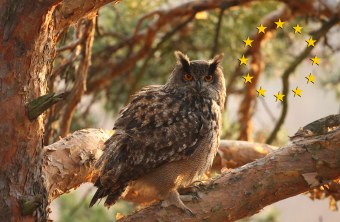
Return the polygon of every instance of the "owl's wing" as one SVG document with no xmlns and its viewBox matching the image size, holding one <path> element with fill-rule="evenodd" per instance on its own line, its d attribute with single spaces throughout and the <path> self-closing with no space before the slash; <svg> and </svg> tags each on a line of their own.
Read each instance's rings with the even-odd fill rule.
<svg viewBox="0 0 340 222">
<path fill-rule="evenodd" d="M 205 135 L 207 130 L 203 123 L 203 118 L 194 109 L 198 101 L 188 100 L 184 94 L 172 95 L 161 90 L 157 87 L 141 90 L 121 112 L 119 117 L 116 121 L 114 127 L 116 134 L 111 137 L 106 143 L 106 147 L 102 158 L 103 166 L 100 178 L 102 186 L 111 186 L 117 182 L 124 183 L 138 178 L 165 163 L 171 162 L 189 157 L 195 150 L 198 146 L 201 137 Z"/>
<path fill-rule="evenodd" d="M 188 157 L 195 151 L 198 142 L 204 130 L 203 125 L 203 119 L 198 113 L 193 110 L 195 101 L 186 101 L 185 95 L 172 95 L 161 90 L 157 87 L 151 87 L 143 90 L 133 98 L 129 105 L 122 111 L 114 126 L 115 131 L 126 133 L 124 138 L 125 144 L 124 148 L 120 152 L 125 158 L 121 161 L 126 161 L 130 167 L 142 168 L 142 172 L 147 172 L 151 169 L 159 166 L 167 162 L 170 162 Z M 111 144 L 110 139 L 107 144 Z"/>
</svg>

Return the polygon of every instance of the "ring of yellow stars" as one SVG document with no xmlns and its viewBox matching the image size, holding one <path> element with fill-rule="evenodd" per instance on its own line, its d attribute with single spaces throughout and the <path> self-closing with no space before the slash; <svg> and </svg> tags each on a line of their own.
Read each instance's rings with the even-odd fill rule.
<svg viewBox="0 0 340 222">
<path fill-rule="evenodd" d="M 307 47 L 312 46 L 314 47 L 315 45 L 316 40 L 314 40 L 311 36 L 308 41 L 307 39 L 306 41 L 308 45 L 307 46 Z"/>
<path fill-rule="evenodd" d="M 248 37 L 247 39 L 243 40 L 243 41 L 245 44 L 245 46 L 249 46 L 252 47 L 252 45 L 251 45 L 254 40 L 253 40 Z"/>
<path fill-rule="evenodd" d="M 314 84 L 315 78 L 316 77 L 311 74 L 313 73 L 310 73 L 309 76 L 305 77 L 307 80 L 307 84 L 311 82 L 312 83 Z"/>
<path fill-rule="evenodd" d="M 256 90 L 258 94 L 257 96 L 259 96 L 257 97 L 261 96 L 265 97 L 265 92 L 268 91 L 264 89 L 260 86 L 261 87 L 257 90 Z"/>
<path fill-rule="evenodd" d="M 283 97 L 286 96 L 284 94 L 280 93 L 280 91 L 275 95 L 274 95 L 276 98 L 276 102 L 279 101 L 283 101 Z"/>
<path fill-rule="evenodd" d="M 301 34 L 302 29 L 303 27 L 298 24 L 297 25 L 293 27 L 295 35 L 297 33 Z"/>
<path fill-rule="evenodd" d="M 246 76 L 242 76 L 243 80 L 244 78 L 244 83 L 249 83 L 247 82 L 251 83 L 253 82 L 251 82 L 253 77 L 254 76 L 251 76 L 248 72 Z"/>
<path fill-rule="evenodd" d="M 301 97 L 302 90 L 297 87 L 296 88 L 295 90 L 291 90 L 294 92 L 294 97 L 297 96 Z"/>
<path fill-rule="evenodd" d="M 244 57 L 244 56 L 243 54 L 241 58 L 239 58 L 240 64 L 240 65 L 245 64 L 246 66 L 248 58 Z"/>
<path fill-rule="evenodd" d="M 319 65 L 320 60 L 319 62 L 320 58 L 316 56 L 314 56 L 314 58 L 309 59 L 313 62 L 312 65 L 317 64 L 315 65 Z"/>
<path fill-rule="evenodd" d="M 258 33 L 262 33 L 260 32 L 265 33 L 265 29 L 268 27 L 264 27 L 261 23 L 260 26 L 257 27 L 258 31 Z"/>
<path fill-rule="evenodd" d="M 276 26 L 277 24 L 276 29 L 280 28 L 283 29 L 283 26 L 285 22 L 283 22 L 279 19 L 276 23 L 275 21 Z"/>
</svg>

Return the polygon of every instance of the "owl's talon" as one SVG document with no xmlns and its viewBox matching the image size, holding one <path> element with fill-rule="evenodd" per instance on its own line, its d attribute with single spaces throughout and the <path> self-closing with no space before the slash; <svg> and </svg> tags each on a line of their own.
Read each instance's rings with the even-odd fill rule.
<svg viewBox="0 0 340 222">
<path fill-rule="evenodd" d="M 203 199 L 199 196 L 198 192 L 194 192 L 192 195 L 192 200 L 193 202 L 197 202 L 201 199 Z"/>
<path fill-rule="evenodd" d="M 180 195 L 180 199 L 185 202 L 198 202 L 201 198 L 198 193 L 199 192 L 191 192 L 191 193 L 184 195 Z"/>
<path fill-rule="evenodd" d="M 171 205 L 174 206 L 182 211 L 188 215 L 192 217 L 196 216 L 195 212 L 194 214 L 193 211 L 189 208 L 184 205 L 185 204 L 181 205 L 179 203 L 179 205 L 171 203 L 167 202 L 169 201 L 164 200 L 163 202 L 162 200 L 161 207 L 165 208 L 171 206 Z"/>
<path fill-rule="evenodd" d="M 185 211 L 186 215 L 187 214 L 191 217 L 195 217 L 196 215 L 196 214 L 192 212 L 188 207 Z"/>
<path fill-rule="evenodd" d="M 182 198 L 176 190 L 175 190 L 171 192 L 170 192 L 166 200 L 163 201 L 161 205 L 162 207 L 166 207 L 172 205 L 176 206 L 178 208 L 187 214 L 192 217 L 196 215 L 182 202 Z M 191 201 L 192 200 L 192 196 L 190 195 L 185 195 L 191 197 Z"/>
</svg>

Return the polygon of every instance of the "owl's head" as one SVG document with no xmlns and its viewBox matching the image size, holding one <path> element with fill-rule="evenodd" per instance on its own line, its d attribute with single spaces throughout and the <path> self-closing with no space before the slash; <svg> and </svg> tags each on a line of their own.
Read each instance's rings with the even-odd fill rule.
<svg viewBox="0 0 340 222">
<path fill-rule="evenodd" d="M 175 54 L 177 59 L 177 63 L 169 78 L 168 82 L 166 83 L 165 87 L 170 90 L 179 91 L 186 93 L 197 93 L 204 97 L 214 99 L 219 105 L 223 109 L 225 100 L 226 92 L 225 81 L 223 73 L 221 68 L 220 63 L 223 58 L 223 54 L 216 55 L 213 59 L 208 61 L 204 60 L 194 60 L 190 61 L 188 57 L 181 52 L 176 50 Z"/>
</svg>

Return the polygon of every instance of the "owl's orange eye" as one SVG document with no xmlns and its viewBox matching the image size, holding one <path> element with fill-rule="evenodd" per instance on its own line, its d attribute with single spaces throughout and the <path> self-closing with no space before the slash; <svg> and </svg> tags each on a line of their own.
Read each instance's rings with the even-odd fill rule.
<svg viewBox="0 0 340 222">
<path fill-rule="evenodd" d="M 206 75 L 204 78 L 205 81 L 207 82 L 211 82 L 213 80 L 213 76 L 211 75 Z"/>
<path fill-rule="evenodd" d="M 183 78 L 185 81 L 191 81 L 193 78 L 191 74 L 185 74 Z"/>
</svg>

